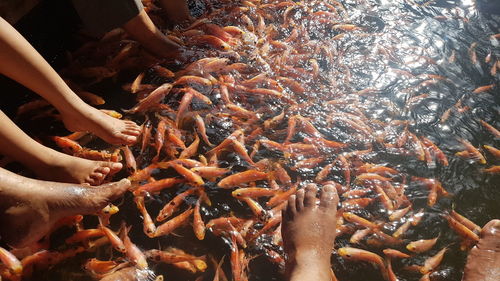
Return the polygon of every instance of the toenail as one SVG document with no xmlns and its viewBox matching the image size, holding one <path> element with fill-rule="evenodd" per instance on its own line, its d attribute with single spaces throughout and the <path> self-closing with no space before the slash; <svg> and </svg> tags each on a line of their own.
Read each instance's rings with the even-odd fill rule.
<svg viewBox="0 0 500 281">
<path fill-rule="evenodd" d="M 124 166 L 120 163 L 113 163 L 111 166 L 112 169 L 120 169 Z"/>
</svg>

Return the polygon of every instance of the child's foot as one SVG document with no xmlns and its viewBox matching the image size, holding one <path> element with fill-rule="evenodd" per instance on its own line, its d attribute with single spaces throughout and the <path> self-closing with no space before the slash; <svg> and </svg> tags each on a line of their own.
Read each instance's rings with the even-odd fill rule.
<svg viewBox="0 0 500 281">
<path fill-rule="evenodd" d="M 464 271 L 463 281 L 495 281 L 500 280 L 500 220 L 492 220 L 483 227 L 480 236 L 481 237 L 477 245 L 470 251 Z"/>
<path fill-rule="evenodd" d="M 93 185 L 101 184 L 108 175 L 113 175 L 122 169 L 123 164 L 114 162 L 94 161 L 76 157 L 61 153 L 51 149 L 44 158 L 47 159 L 41 163 L 37 163 L 33 162 L 29 167 L 35 172 L 39 178 L 52 181 L 70 183 L 79 183 L 77 184 L 87 183 Z"/>
<path fill-rule="evenodd" d="M 314 280 L 330 280 L 331 276 L 331 271 L 330 258 L 334 245 L 336 222 L 336 212 L 339 199 L 334 186 L 328 185 L 324 186 L 321 192 L 319 200 L 316 197 L 318 187 L 314 184 L 308 184 L 306 188 L 300 190 L 289 198 L 287 207 L 283 212 L 283 221 L 282 230 L 284 249 L 287 256 L 287 261 L 286 270 L 291 280 L 298 280 L 305 275 L 305 271 L 316 273 Z"/>
<path fill-rule="evenodd" d="M 106 204 L 122 195 L 130 187 L 130 182 L 126 179 L 117 182 L 95 187 L 35 180 L 19 176 L 2 170 L 0 189 L 5 191 L 0 196 L 0 235 L 2 241 L 14 247 L 24 247 L 36 242 L 48 233 L 55 222 L 64 217 L 80 214 L 92 214 L 102 209 Z"/>
<path fill-rule="evenodd" d="M 124 144 L 134 144 L 141 132 L 140 127 L 135 123 L 131 121 L 117 119 L 106 114 L 84 103 L 78 111 L 70 110 L 66 112 L 61 109 L 61 115 L 66 128 L 71 131 L 76 131 L 91 132 L 110 144 L 115 144 L 119 145 Z"/>
</svg>

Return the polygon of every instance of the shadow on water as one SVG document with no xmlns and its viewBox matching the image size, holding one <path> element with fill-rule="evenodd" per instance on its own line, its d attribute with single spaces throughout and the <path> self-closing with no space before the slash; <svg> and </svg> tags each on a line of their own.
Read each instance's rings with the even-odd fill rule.
<svg viewBox="0 0 500 281">
<path fill-rule="evenodd" d="M 500 41 L 492 40 L 490 34 L 500 33 L 500 3 L 494 0 L 473 2 L 469 0 L 445 1 L 347 0 L 341 1 L 349 12 L 349 20 L 378 36 L 365 36 L 347 35 L 331 44 L 339 54 L 337 58 L 351 75 L 349 84 L 342 85 L 346 93 L 372 88 L 381 93 L 375 103 L 368 96 L 362 102 L 366 116 L 386 122 L 395 119 L 408 121 L 412 132 L 428 137 L 446 153 L 450 161 L 449 166 L 428 167 L 424 164 L 394 155 L 389 151 L 374 156 L 371 160 L 386 163 L 412 175 L 437 179 L 455 196 L 442 200 L 431 208 L 427 208 L 423 221 L 408 232 L 405 239 L 412 240 L 441 236 L 436 249 L 451 245 L 450 249 L 438 271 L 433 273 L 432 280 L 460 280 L 466 255 L 456 244 L 457 237 L 440 215 L 452 208 L 482 226 L 491 219 L 500 217 L 500 178 L 480 172 L 485 167 L 465 161 L 453 154 L 461 149 L 460 139 L 467 139 L 476 147 L 487 145 L 500 148 L 500 139 L 494 139 L 477 121 L 482 120 L 500 128 L 500 86 L 497 75 L 491 75 L 491 61 L 500 60 Z M 221 257 L 228 254 L 228 245 L 208 232 L 204 243 L 198 242 L 189 227 L 162 239 L 143 239 L 141 218 L 132 203 L 132 196 L 128 193 L 118 214 L 112 217 L 113 226 L 124 220 L 133 227 L 130 234 L 133 241 L 146 249 L 173 246 L 188 250 L 190 254 L 203 255 L 209 252 Z M 36 280 L 89 280 L 88 276 L 80 272 L 81 260 L 90 257 L 109 257 L 110 253 L 103 250 L 70 260 L 36 276 Z M 57 65 L 63 51 L 77 47 L 67 42 L 78 42 L 71 36 L 69 40 L 51 41 L 59 35 L 36 30 L 29 31 L 31 24 L 17 26 L 25 31 L 36 47 L 51 49 L 44 53 Z M 370 265 L 345 261 L 334 254 L 332 259 L 338 280 L 382 280 L 377 270 Z M 215 204 L 209 209 L 201 208 L 206 221 L 233 212 L 243 214 L 248 213 L 246 207 L 215 187 L 208 186 L 208 191 Z M 126 75 L 115 81 L 105 81 L 94 86 L 91 90 L 104 96 L 110 108 L 129 108 L 134 99 L 122 91 L 119 85 L 131 78 Z M 263 256 L 261 249 L 268 242 L 263 238 L 260 245 L 248 251 L 255 252 L 255 259 L 250 266 L 250 281 L 283 280 L 278 269 Z M 166 192 L 148 199 L 148 210 L 155 214 L 169 199 L 186 189 L 182 187 L 174 192 Z M 153 267 L 154 272 L 165 273 L 167 280 L 193 280 L 197 277 L 164 265 Z M 416 210 L 426 207 L 426 195 L 416 183 L 410 183 L 407 192 Z M 320 132 L 339 141 L 349 142 L 353 136 L 338 128 L 324 128 Z M 222 130 L 223 125 L 213 124 L 208 133 L 221 140 L 230 133 Z M 422 276 L 398 270 L 399 280 L 417 280 Z M 15 107 L 25 101 L 23 97 L 7 103 L 6 112 L 13 114 Z M 396 268 L 423 262 L 422 257 L 395 263 Z M 471 92 L 478 87 L 492 84 L 496 85 L 492 90 L 476 94 Z M 68 235 L 63 231 L 52 238 L 57 246 Z M 335 248 L 348 244 L 349 236 L 339 236 Z M 30 126 L 24 127 L 35 135 L 48 132 Z M 427 74 L 433 74 L 447 79 L 420 79 Z M 192 8 L 203 9 L 202 1 L 192 1 Z M 205 280 L 211 280 L 214 272 L 210 268 L 205 274 Z M 500 164 L 493 157 L 485 152 L 489 163 Z M 55 134 L 63 128 L 51 127 L 48 133 Z M 381 53 L 391 57 L 390 61 L 379 59 Z M 228 155 L 227 163 L 235 164 L 235 157 Z M 319 58 L 320 67 L 330 67 Z M 95 225 L 94 221 L 86 217 L 88 225 Z M 230 272 L 229 264 L 225 263 L 225 272 Z M 345 73 L 337 73 L 339 82 Z M 36 17 L 25 21 L 42 21 Z M 63 34 L 71 34 L 74 30 L 65 30 Z M 313 105 L 309 110 L 313 112 L 317 110 Z M 324 34 L 320 31 L 311 38 Z M 13 91 L 25 92 L 24 88 Z M 273 158 L 283 157 L 269 154 Z"/>
</svg>

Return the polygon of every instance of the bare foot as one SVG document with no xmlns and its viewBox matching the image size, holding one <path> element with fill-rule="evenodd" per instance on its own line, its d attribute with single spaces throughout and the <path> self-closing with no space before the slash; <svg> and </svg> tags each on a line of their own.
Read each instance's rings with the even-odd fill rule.
<svg viewBox="0 0 500 281">
<path fill-rule="evenodd" d="M 500 280 L 500 220 L 492 220 L 483 227 L 478 244 L 470 251 L 464 271 L 463 281 L 496 281 Z"/>
<path fill-rule="evenodd" d="M 70 110 L 66 112 L 61 109 L 61 115 L 65 125 L 68 130 L 76 132 L 76 131 L 91 132 L 110 144 L 115 144 L 119 145 L 124 144 L 134 144 L 141 132 L 140 127 L 135 123 L 131 121 L 117 119 L 106 114 L 86 104 L 82 104 L 78 111 Z"/>
<path fill-rule="evenodd" d="M 28 165 L 35 173 L 41 179 L 59 182 L 72 183 L 87 183 L 93 185 L 101 184 L 108 175 L 113 175 L 122 169 L 123 165 L 120 163 L 89 160 L 72 156 L 52 150 L 48 150 L 42 161 L 34 161 Z"/>
<path fill-rule="evenodd" d="M 286 269 L 287 274 L 291 280 L 321 280 L 330 281 L 331 273 L 330 257 L 334 246 L 336 221 L 336 211 L 339 200 L 335 187 L 328 185 L 324 186 L 321 192 L 320 199 L 316 199 L 317 187 L 315 184 L 308 184 L 306 188 L 300 190 L 289 198 L 287 207 L 283 212 L 283 221 L 282 230 L 284 249 L 287 256 Z"/>
<path fill-rule="evenodd" d="M 20 176 L 3 169 L 0 169 L 0 213 L 0 236 L 3 241 L 13 247 L 22 247 L 27 246 L 37 241 L 47 234 L 55 222 L 64 217 L 80 214 L 92 214 L 105 207 L 108 202 L 121 196 L 130 186 L 130 182 L 126 179 L 117 182 L 95 187 L 80 185 L 60 183 L 36 180 Z"/>
<path fill-rule="evenodd" d="M 150 270 L 142 270 L 138 269 L 135 267 L 126 267 L 115 272 L 111 273 L 99 280 L 102 281 L 128 281 L 149 280 L 154 280 L 154 273 Z"/>
</svg>

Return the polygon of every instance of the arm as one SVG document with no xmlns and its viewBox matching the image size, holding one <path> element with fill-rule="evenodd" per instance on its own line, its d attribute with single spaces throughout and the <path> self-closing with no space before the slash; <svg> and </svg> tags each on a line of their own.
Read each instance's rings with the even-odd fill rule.
<svg viewBox="0 0 500 281">
<path fill-rule="evenodd" d="M 29 88 L 40 95 L 56 107 L 60 112 L 73 110 L 85 104 L 66 84 L 60 76 L 56 72 L 34 48 L 8 23 L 2 18 L 0 18 L 0 73 L 5 75 Z"/>
<path fill-rule="evenodd" d="M 143 8 L 138 15 L 127 22 L 123 27 L 128 34 L 142 45 L 149 51 L 155 55 L 162 58 L 177 58 L 180 54 L 180 50 L 181 46 L 167 38 L 154 24 L 146 13 Z"/>
</svg>

